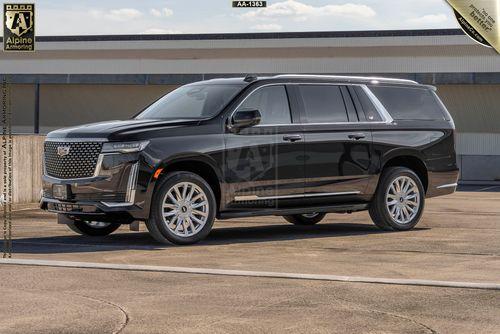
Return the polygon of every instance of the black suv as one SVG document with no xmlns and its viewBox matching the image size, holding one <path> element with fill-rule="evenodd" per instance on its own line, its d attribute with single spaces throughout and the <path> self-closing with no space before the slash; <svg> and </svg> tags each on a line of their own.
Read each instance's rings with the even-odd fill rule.
<svg viewBox="0 0 500 334">
<path fill-rule="evenodd" d="M 57 213 L 60 221 L 78 233 L 92 236 L 109 234 L 122 225 L 144 221 L 151 235 L 158 241 L 185 244 L 194 243 L 208 236 L 215 219 L 271 215 L 280 215 L 293 224 L 312 225 L 322 220 L 326 213 L 348 213 L 368 209 L 375 224 L 385 230 L 409 230 L 417 224 L 423 212 L 425 198 L 453 193 L 457 185 L 458 173 L 454 144 L 454 122 L 431 86 L 424 86 L 413 81 L 383 78 L 306 75 L 280 75 L 266 78 L 255 77 L 208 80 L 183 86 L 160 98 L 130 120 L 103 122 L 49 132 L 45 142 L 42 208 Z"/>
</svg>

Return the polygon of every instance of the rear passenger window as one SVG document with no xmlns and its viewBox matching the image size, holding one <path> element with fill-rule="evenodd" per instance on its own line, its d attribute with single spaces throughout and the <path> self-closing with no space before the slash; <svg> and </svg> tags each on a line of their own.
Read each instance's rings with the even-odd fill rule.
<svg viewBox="0 0 500 334">
<path fill-rule="evenodd" d="M 370 89 L 380 101 L 394 119 L 405 120 L 441 120 L 445 119 L 444 115 L 436 98 L 429 89 L 418 88 L 379 86 L 369 86 Z"/>
<path fill-rule="evenodd" d="M 382 119 L 372 102 L 361 87 L 357 86 L 354 89 L 358 98 L 364 113 L 366 117 L 367 121 L 372 122 L 382 121 Z"/>
<path fill-rule="evenodd" d="M 299 88 L 303 100 L 306 116 L 306 123 L 323 123 L 344 122 L 348 122 L 347 112 L 342 95 L 340 90 L 340 86 L 332 85 L 301 85 Z"/>
<path fill-rule="evenodd" d="M 261 114 L 261 121 L 259 124 L 265 125 L 280 124 L 291 124 L 291 119 L 290 110 L 286 90 L 284 86 L 269 86 L 258 89 L 249 96 L 237 110 L 250 109 L 257 109 Z"/>
</svg>

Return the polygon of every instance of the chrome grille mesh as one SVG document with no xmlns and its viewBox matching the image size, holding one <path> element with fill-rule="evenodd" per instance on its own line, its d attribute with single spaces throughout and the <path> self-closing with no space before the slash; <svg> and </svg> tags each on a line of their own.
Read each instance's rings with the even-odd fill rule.
<svg viewBox="0 0 500 334">
<path fill-rule="evenodd" d="M 45 170 L 47 175 L 62 179 L 67 179 L 91 177 L 94 175 L 99 155 L 103 144 L 99 142 L 54 142 L 48 141 L 44 143 Z M 58 147 L 62 147 L 69 148 L 67 155 L 62 156 L 58 154 Z"/>
</svg>

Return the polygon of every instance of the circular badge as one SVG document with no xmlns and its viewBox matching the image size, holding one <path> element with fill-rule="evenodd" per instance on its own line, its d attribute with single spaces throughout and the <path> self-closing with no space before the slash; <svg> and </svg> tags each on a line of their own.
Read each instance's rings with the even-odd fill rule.
<svg viewBox="0 0 500 334">
<path fill-rule="evenodd" d="M 478 43 L 484 46 L 492 48 L 491 47 L 491 45 L 482 37 L 480 33 L 469 24 L 462 15 L 455 10 L 454 9 L 454 13 L 457 20 L 459 24 L 462 29 L 467 35 Z"/>
</svg>

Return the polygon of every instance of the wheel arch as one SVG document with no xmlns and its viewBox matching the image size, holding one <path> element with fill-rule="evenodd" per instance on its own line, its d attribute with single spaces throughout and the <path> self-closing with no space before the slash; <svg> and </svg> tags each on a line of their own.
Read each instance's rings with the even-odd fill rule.
<svg viewBox="0 0 500 334">
<path fill-rule="evenodd" d="M 162 161 L 154 170 L 149 183 L 149 192 L 151 195 L 148 202 L 148 208 L 153 200 L 151 200 L 159 180 L 169 173 L 179 171 L 191 172 L 200 176 L 209 184 L 213 191 L 217 202 L 217 212 L 218 212 L 221 204 L 222 192 L 222 174 L 215 161 L 211 158 L 207 156 L 196 154 L 198 155 L 186 155 L 169 158 Z"/>
<path fill-rule="evenodd" d="M 420 179 L 424 188 L 425 192 L 427 193 L 429 182 L 429 178 L 428 169 L 423 158 L 419 155 L 406 152 L 399 155 L 394 155 L 389 158 L 385 160 L 382 166 L 382 172 L 389 167 L 405 167 L 415 172 Z"/>
</svg>

